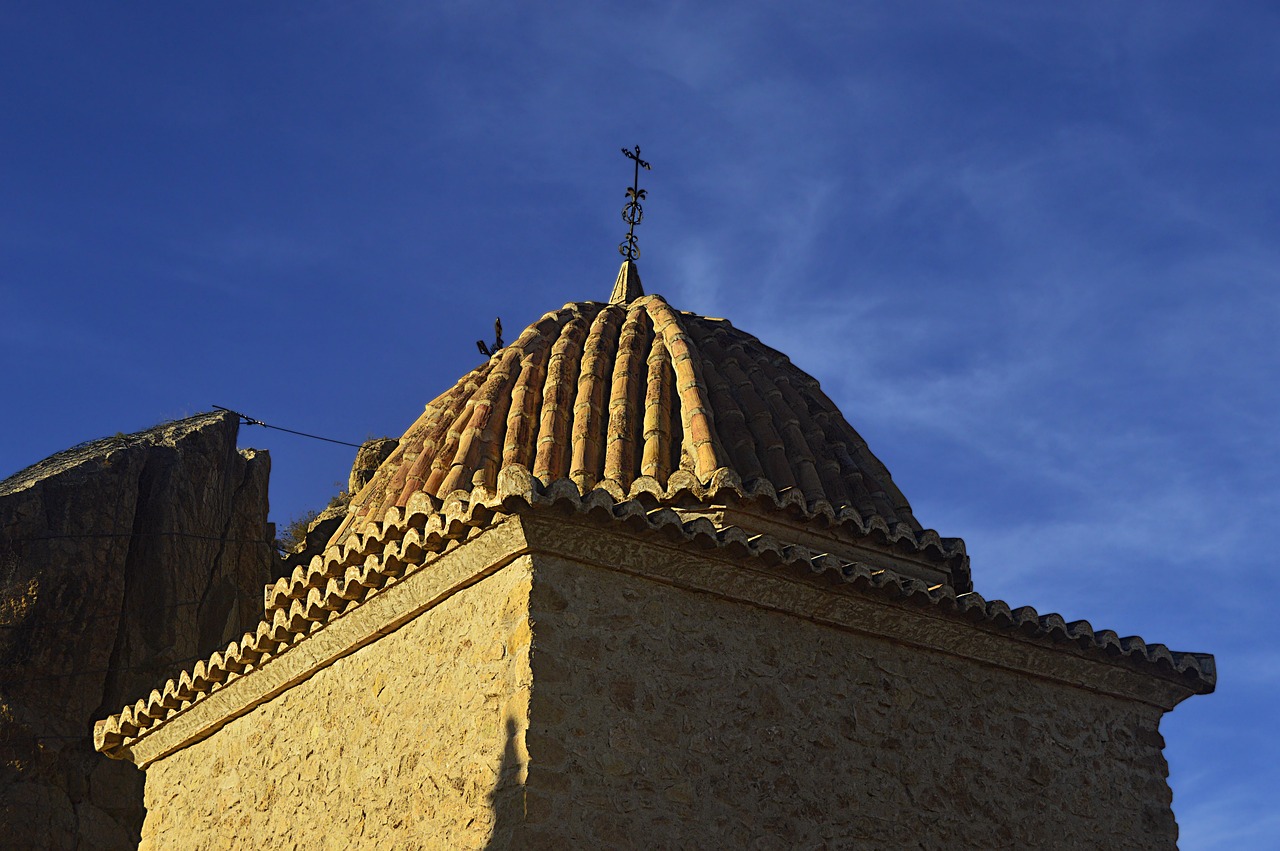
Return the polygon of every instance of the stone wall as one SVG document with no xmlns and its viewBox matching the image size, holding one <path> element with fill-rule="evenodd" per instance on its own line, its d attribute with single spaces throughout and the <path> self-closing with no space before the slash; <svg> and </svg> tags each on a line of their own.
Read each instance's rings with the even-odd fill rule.
<svg viewBox="0 0 1280 851">
<path fill-rule="evenodd" d="M 95 719 L 142 694 L 256 624 L 261 612 L 261 593 L 274 568 L 273 532 L 267 521 L 268 458 L 266 453 L 236 449 L 237 417 L 208 413 L 133 434 L 120 434 L 61 452 L 0 482 L 0 819 L 11 847 L 62 848 L 134 848 L 142 822 L 142 774 L 130 764 L 105 760 L 93 751 L 89 728 Z"/>
<path fill-rule="evenodd" d="M 1176 838 L 1156 707 L 807 621 L 802 618 L 561 559 L 539 556 L 532 599 L 535 636 L 530 714 L 527 825 L 515 847 L 981 848 L 1068 847 L 1173 848 Z M 923 615 L 903 610 L 905 621 Z"/>
<path fill-rule="evenodd" d="M 508 517 L 445 548 L 313 630 L 300 620 L 296 641 L 127 742 L 116 755 L 148 766 L 144 848 L 354 847 L 359 848 L 874 848 L 1175 847 L 1176 835 L 1158 725 L 1162 714 L 1200 687 L 1147 661 L 1105 658 L 1101 652 L 853 588 L 810 570 L 735 558 L 681 539 L 537 512 Z"/>
<path fill-rule="evenodd" d="M 152 764 L 147 770 L 147 816 L 142 848 L 204 849 L 325 848 L 469 849 L 505 846 L 522 814 L 528 691 L 530 561 L 526 556 L 451 596 L 397 630 L 330 665 L 204 739 Z M 305 643 L 289 653 L 306 653 Z"/>
</svg>

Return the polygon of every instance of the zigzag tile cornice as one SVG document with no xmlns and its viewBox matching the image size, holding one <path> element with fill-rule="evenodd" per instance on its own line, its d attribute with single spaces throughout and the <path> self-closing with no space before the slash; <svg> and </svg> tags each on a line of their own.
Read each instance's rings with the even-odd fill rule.
<svg viewBox="0 0 1280 851">
<path fill-rule="evenodd" d="M 363 604 L 386 587 L 421 569 L 504 516 L 529 511 L 557 511 L 622 528 L 639 535 L 657 534 L 680 546 L 719 550 L 731 560 L 750 560 L 767 568 L 785 568 L 897 604 L 926 608 L 992 630 L 1050 645 L 1070 644 L 1086 654 L 1181 682 L 1193 693 L 1211 693 L 1217 678 L 1212 655 L 1178 652 L 1134 636 L 1122 638 L 1112 630 L 1096 630 L 1086 621 L 1067 622 L 1058 614 L 1039 615 L 1031 606 L 1012 608 L 1002 601 L 988 601 L 973 592 L 961 593 L 857 562 L 849 562 L 765 535 L 751 535 L 736 527 L 718 528 L 707 519 L 685 520 L 670 506 L 647 507 L 641 499 L 617 500 L 599 488 L 582 494 L 571 481 L 557 482 L 547 488 L 521 468 L 505 469 L 495 490 L 477 488 L 468 494 L 458 491 L 442 502 L 418 493 L 405 507 L 388 509 L 381 522 L 368 524 L 268 590 L 266 616 L 257 628 L 120 712 L 94 725 L 95 748 L 111 757 L 123 758 L 130 743 L 185 711 L 227 683 L 249 674 L 295 647 L 333 620 Z"/>
</svg>

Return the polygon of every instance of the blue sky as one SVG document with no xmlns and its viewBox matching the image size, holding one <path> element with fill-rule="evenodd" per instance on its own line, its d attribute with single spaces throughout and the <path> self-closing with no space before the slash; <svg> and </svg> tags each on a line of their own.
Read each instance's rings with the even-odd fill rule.
<svg viewBox="0 0 1280 851">
<path fill-rule="evenodd" d="M 351 441 L 403 431 L 429 400 L 480 361 L 474 346 L 500 314 L 509 334 L 569 300 L 606 299 L 618 266 L 623 194 L 632 172 L 618 148 L 640 144 L 653 167 L 640 239 L 643 283 L 680 308 L 730 318 L 814 374 L 887 465 L 924 523 L 968 542 L 978 592 L 1219 658 L 1219 692 L 1186 702 L 1163 722 L 1183 849 L 1278 847 L 1280 658 L 1270 637 L 1277 578 L 1280 276 L 1280 9 L 1271 4 L 1168 2 L 764 3 L 572 4 L 63 4 L 9 1 L 0 12 L 0 343 L 6 416 L 0 419 L 0 476 L 74 443 L 225 405 L 286 427 Z M 324 503 L 348 473 L 352 450 L 247 427 L 240 443 L 272 452 L 272 518 L 280 522 Z"/>
</svg>

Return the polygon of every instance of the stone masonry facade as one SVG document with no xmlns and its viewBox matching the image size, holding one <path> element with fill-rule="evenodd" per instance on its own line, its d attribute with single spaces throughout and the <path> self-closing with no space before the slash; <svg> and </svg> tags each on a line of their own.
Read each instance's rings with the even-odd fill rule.
<svg viewBox="0 0 1280 851">
<path fill-rule="evenodd" d="M 869 848 L 1175 847 L 1177 836 L 1158 727 L 1160 716 L 1191 691 L 1169 678 L 914 606 L 886 602 L 785 566 L 764 567 L 658 536 L 536 512 L 503 520 L 340 616 L 268 664 L 238 679 L 130 746 L 148 774 L 143 848 L 654 848 L 658 847 Z"/>
<path fill-rule="evenodd" d="M 1155 707 L 805 620 L 796 616 L 553 557 L 536 562 L 533 603 L 535 627 L 534 695 L 530 713 L 527 848 L 595 848 L 654 847 L 819 849 L 836 848 L 1071 848 L 1104 847 L 1135 849 L 1174 848 L 1177 833 Z"/>
<path fill-rule="evenodd" d="M 430 611 L 383 638 L 334 663 L 211 736 L 152 765 L 147 771 L 147 810 L 141 849 L 213 849 L 482 848 L 492 839 L 500 818 L 509 833 L 527 758 L 522 749 L 530 682 L 528 601 L 531 573 L 527 558 L 446 599 Z"/>
</svg>

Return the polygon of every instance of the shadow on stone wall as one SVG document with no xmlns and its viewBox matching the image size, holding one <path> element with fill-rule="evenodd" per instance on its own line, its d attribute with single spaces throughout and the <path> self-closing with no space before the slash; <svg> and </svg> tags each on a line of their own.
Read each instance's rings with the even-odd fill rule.
<svg viewBox="0 0 1280 851">
<path fill-rule="evenodd" d="M 519 729 L 515 717 L 506 718 L 506 740 L 495 786 L 488 796 L 489 804 L 494 816 L 494 826 L 489 840 L 484 847 L 486 851 L 504 851 L 511 848 L 515 830 L 524 821 L 524 765 L 520 757 L 518 746 Z"/>
</svg>

